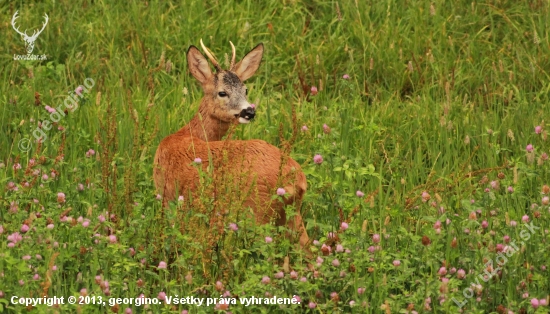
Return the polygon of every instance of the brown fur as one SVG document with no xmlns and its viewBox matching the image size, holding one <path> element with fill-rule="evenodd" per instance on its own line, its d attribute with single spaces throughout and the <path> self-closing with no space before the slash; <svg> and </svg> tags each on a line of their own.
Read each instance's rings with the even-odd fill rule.
<svg viewBox="0 0 550 314">
<path fill-rule="evenodd" d="M 191 73 L 202 83 L 204 94 L 198 112 L 190 122 L 175 133 L 163 139 L 159 145 L 154 160 L 154 180 L 158 191 L 163 194 L 163 202 L 165 206 L 179 195 L 195 194 L 199 181 L 198 169 L 191 164 L 197 157 L 202 159 L 201 168 L 206 171 L 210 161 L 214 162 L 214 171 L 219 171 L 220 167 L 232 167 L 233 174 L 245 174 L 235 176 L 233 180 L 239 180 L 252 192 L 244 201 L 243 208 L 252 207 L 256 223 L 265 224 L 273 220 L 278 225 L 284 225 L 298 233 L 300 246 L 304 247 L 309 241 L 300 213 L 290 219 L 286 219 L 283 203 L 271 200 L 277 188 L 282 187 L 287 192 L 284 197 L 286 205 L 295 203 L 298 210 L 307 187 L 306 178 L 299 164 L 291 158 L 287 158 L 280 178 L 281 151 L 276 147 L 261 140 L 221 140 L 232 124 L 238 123 L 238 117 L 228 111 L 235 106 L 235 99 L 240 100 L 240 104 L 247 104 L 244 85 L 240 82 L 234 82 L 224 76 L 229 72 L 237 75 L 240 80 L 246 79 L 253 75 L 259 66 L 264 47 L 260 44 L 245 56 L 238 64 L 228 71 L 220 70 L 216 73 L 212 73 L 204 57 L 193 45 L 188 52 L 188 62 Z M 231 160 L 229 164 L 219 162 L 225 152 Z M 231 91 L 230 97 L 218 97 L 218 91 Z M 211 58 L 216 68 L 219 68 L 216 61 Z"/>
</svg>

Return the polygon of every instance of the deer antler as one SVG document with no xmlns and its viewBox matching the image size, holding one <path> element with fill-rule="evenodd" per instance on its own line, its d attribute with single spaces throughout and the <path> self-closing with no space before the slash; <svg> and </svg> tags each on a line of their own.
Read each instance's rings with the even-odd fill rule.
<svg viewBox="0 0 550 314">
<path fill-rule="evenodd" d="M 36 30 L 34 31 L 32 36 L 30 37 L 36 39 L 40 33 L 44 30 L 49 20 L 49 18 L 47 14 L 46 13 L 44 17 L 45 19 L 45 23 L 44 21 L 43 26 L 41 30 L 37 32 Z"/>
<path fill-rule="evenodd" d="M 15 21 L 19 18 L 18 14 L 18 11 L 16 11 L 12 18 L 11 24 L 14 30 L 22 36 L 27 37 L 29 36 L 26 33 L 26 29 L 24 33 L 20 31 L 19 30 L 17 26 L 16 28 Z"/>
<path fill-rule="evenodd" d="M 236 51 L 235 47 L 231 41 L 230 40 L 230 44 L 232 48 L 232 54 L 230 66 L 230 71 L 231 71 L 235 70 L 233 69 L 235 65 Z"/>
<path fill-rule="evenodd" d="M 218 62 L 211 53 L 205 46 L 203 43 L 202 39 L 200 39 L 200 43 L 202 48 L 207 56 L 213 64 L 217 71 L 220 71 L 221 69 L 221 68 Z"/>
</svg>

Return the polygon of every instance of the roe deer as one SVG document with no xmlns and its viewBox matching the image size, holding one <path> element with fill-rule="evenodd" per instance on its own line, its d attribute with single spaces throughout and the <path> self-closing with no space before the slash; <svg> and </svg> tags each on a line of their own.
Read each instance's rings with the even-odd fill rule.
<svg viewBox="0 0 550 314">
<path fill-rule="evenodd" d="M 159 145 L 154 158 L 154 179 L 157 190 L 162 194 L 164 207 L 179 195 L 187 196 L 195 192 L 199 184 L 198 168 L 192 164 L 196 157 L 202 159 L 201 168 L 206 170 L 209 162 L 226 153 L 231 161 L 230 167 L 237 173 L 244 174 L 245 185 L 249 187 L 253 185 L 254 195 L 245 196 L 243 208 L 251 207 L 257 224 L 267 224 L 273 219 L 278 226 L 285 225 L 299 235 L 299 243 L 303 248 L 309 241 L 300 213 L 288 220 L 283 205 L 295 203 L 298 211 L 307 186 L 306 178 L 299 164 L 291 158 L 286 158 L 285 164 L 281 167 L 281 151 L 276 147 L 261 140 L 221 140 L 228 130 L 231 124 L 248 123 L 255 117 L 255 108 L 247 100 L 247 89 L 242 82 L 251 77 L 259 67 L 263 53 L 263 44 L 259 44 L 253 49 L 239 62 L 235 64 L 235 48 L 231 41 L 232 55 L 229 70 L 224 70 L 200 40 L 201 45 L 205 53 L 215 67 L 216 73 L 212 72 L 207 60 L 194 45 L 189 48 L 187 54 L 188 67 L 192 75 L 201 83 L 204 94 L 197 112 L 190 122 L 175 133 L 163 139 Z M 279 186 L 285 189 L 284 204 L 271 198 Z M 214 164 L 214 171 L 219 171 Z"/>
</svg>

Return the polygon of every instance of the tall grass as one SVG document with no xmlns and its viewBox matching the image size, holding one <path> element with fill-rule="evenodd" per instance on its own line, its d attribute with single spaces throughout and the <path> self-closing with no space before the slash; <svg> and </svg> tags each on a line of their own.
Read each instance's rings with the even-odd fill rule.
<svg viewBox="0 0 550 314">
<path fill-rule="evenodd" d="M 234 296 L 300 296 L 301 305 L 229 305 L 233 313 L 249 311 L 274 312 L 447 313 L 461 311 L 468 313 L 547 313 L 548 306 L 532 306 L 532 299 L 549 301 L 550 283 L 548 271 L 549 185 L 548 145 L 550 44 L 548 35 L 549 7 L 548 1 L 285 1 L 189 1 L 182 3 L 159 1 L 62 1 L 31 3 L 24 1 L 0 2 L 0 174 L 0 308 L 16 313 L 25 306 L 9 304 L 12 297 L 91 295 L 107 298 L 170 295 L 205 297 Z M 214 230 L 176 202 L 164 212 L 152 181 L 152 158 L 160 140 L 188 122 L 195 113 L 203 91 L 188 72 L 185 52 L 200 39 L 223 61 L 233 41 L 240 57 L 261 41 L 266 46 L 261 69 L 247 83 L 249 98 L 259 109 L 254 123 L 235 129 L 235 139 L 261 139 L 282 147 L 278 126 L 283 125 L 283 138 L 291 139 L 292 121 L 304 127 L 293 144 L 291 156 L 300 163 L 308 179 L 308 191 L 301 208 L 311 238 L 318 240 L 311 250 L 323 260 L 307 261 L 274 226 L 253 226 L 244 218 L 236 222 L 240 230 L 224 227 Z M 74 111 L 68 111 L 38 144 L 32 134 L 41 122 L 50 118 L 46 106 L 57 107 L 89 77 L 96 83 Z M 50 22 L 36 42 L 33 54 L 47 54 L 47 61 L 13 61 L 13 54 L 26 54 L 24 43 L 9 23 L 18 9 L 20 30 L 39 27 L 46 12 Z M 478 278 L 507 243 L 504 237 L 524 243 L 486 283 Z M 149 305 L 149 311 L 207 313 L 215 306 Z M 106 312 L 101 305 L 38 307 L 37 312 L 60 311 Z M 522 218 L 540 228 L 526 240 L 522 235 Z M 109 307 L 112 312 L 144 311 L 143 307 L 123 305 Z M 469 299 L 462 293 L 477 279 L 480 284 Z M 18 143 L 24 138 L 31 139 L 30 151 L 21 150 Z M 193 234 L 181 226 L 194 222 L 202 227 Z M 199 240 L 210 235 L 216 244 L 214 250 Z M 24 238 L 10 246 L 16 231 Z M 323 156 L 323 164 L 314 164 L 313 155 Z M 204 211 L 213 210 L 205 193 Z"/>
</svg>

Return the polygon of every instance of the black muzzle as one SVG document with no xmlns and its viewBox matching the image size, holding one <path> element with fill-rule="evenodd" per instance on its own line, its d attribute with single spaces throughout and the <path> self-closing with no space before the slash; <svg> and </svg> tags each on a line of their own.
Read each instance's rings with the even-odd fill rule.
<svg viewBox="0 0 550 314">
<path fill-rule="evenodd" d="M 249 108 L 244 109 L 240 112 L 239 117 L 243 118 L 247 120 L 251 120 L 254 119 L 255 115 L 255 109 L 251 107 L 247 107 Z"/>
</svg>

